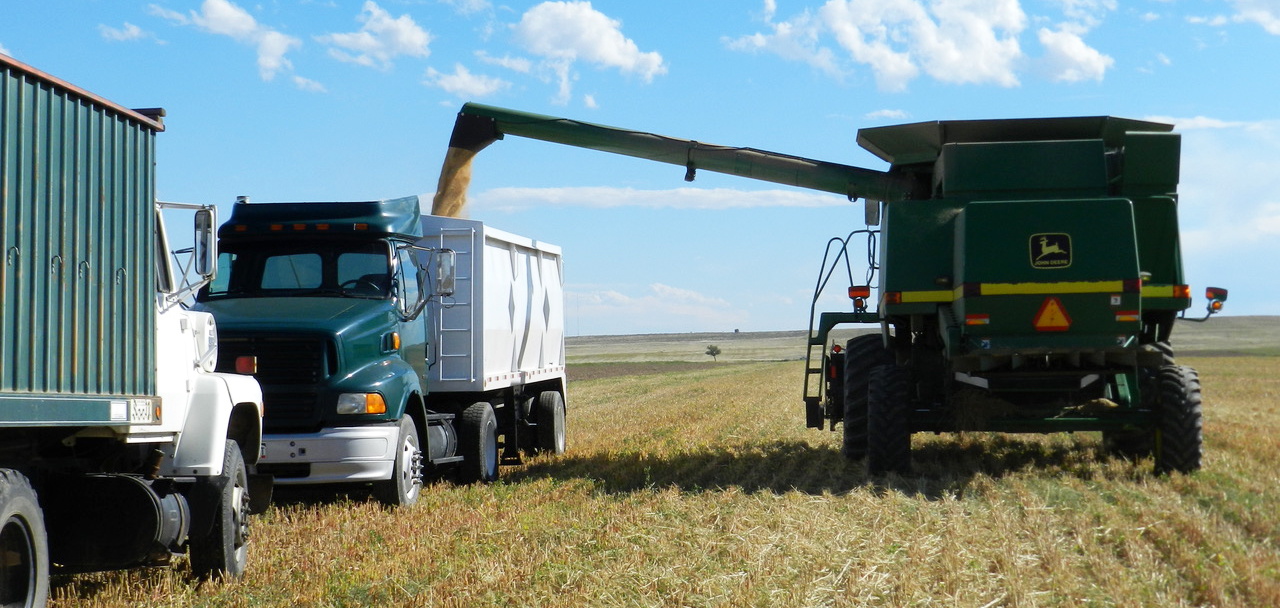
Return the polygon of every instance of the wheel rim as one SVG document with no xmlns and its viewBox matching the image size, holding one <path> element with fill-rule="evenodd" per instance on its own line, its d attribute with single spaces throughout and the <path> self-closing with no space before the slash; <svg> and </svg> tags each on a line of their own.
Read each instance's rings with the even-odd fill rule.
<svg viewBox="0 0 1280 608">
<path fill-rule="evenodd" d="M 486 428 L 486 434 L 488 439 L 484 456 L 485 471 L 484 472 L 487 479 L 491 479 L 495 478 L 498 465 L 498 451 L 496 435 L 496 425 L 490 423 Z"/>
<path fill-rule="evenodd" d="M 406 433 L 400 452 L 400 484 L 404 497 L 408 500 L 415 499 L 421 489 L 422 456 L 416 438 Z"/>
<path fill-rule="evenodd" d="M 20 518 L 11 516 L 0 530 L 0 555 L 3 565 L 0 569 L 0 604 L 7 605 L 30 605 L 35 587 L 35 562 L 32 533 L 26 522 Z"/>
<path fill-rule="evenodd" d="M 234 533 L 233 544 L 235 555 L 235 559 L 238 564 L 243 564 L 247 562 L 247 550 L 249 538 L 249 521 L 250 499 L 247 489 L 247 479 L 237 475 L 232 491 L 232 504 L 238 506 L 232 511 Z"/>
</svg>

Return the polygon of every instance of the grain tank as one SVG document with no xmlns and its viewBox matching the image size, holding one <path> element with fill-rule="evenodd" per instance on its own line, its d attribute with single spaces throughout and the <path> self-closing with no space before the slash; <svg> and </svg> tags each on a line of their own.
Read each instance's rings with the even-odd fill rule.
<svg viewBox="0 0 1280 608">
<path fill-rule="evenodd" d="M 927 122 L 859 130 L 857 143 L 890 164 L 887 170 L 873 170 L 749 148 L 722 146 L 467 103 L 459 114 L 449 146 L 474 152 L 509 134 L 628 155 L 683 166 L 688 182 L 702 169 L 829 192 L 865 201 L 866 225 L 829 241 L 811 310 L 804 397 L 807 426 L 843 429 L 843 452 L 875 474 L 910 471 L 912 433 L 978 430 L 1008 432 L 1100 431 L 1108 448 L 1127 456 L 1153 455 L 1157 471 L 1194 471 L 1202 465 L 1201 394 L 1195 370 L 1177 365 L 1168 342 L 1176 321 L 1191 304 L 1191 291 L 1183 276 L 1177 219 L 1180 140 L 1171 125 L 1112 117 L 1085 117 Z M 849 277 L 849 310 L 817 312 L 818 295 L 835 276 Z M 830 340 L 833 328 L 859 323 L 875 329 L 838 346 Z M 1219 310 L 1227 290 L 1209 288 L 1210 313 Z M 865 260 L 851 260 L 850 247 L 870 252 Z M 866 279 L 854 281 L 856 265 Z"/>
</svg>

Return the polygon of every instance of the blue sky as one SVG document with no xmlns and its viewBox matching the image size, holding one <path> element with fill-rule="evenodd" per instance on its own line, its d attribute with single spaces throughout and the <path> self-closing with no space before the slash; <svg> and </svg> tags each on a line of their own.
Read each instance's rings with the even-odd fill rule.
<svg viewBox="0 0 1280 608">
<path fill-rule="evenodd" d="M 1195 294 L 1210 284 L 1232 289 L 1227 314 L 1276 314 L 1280 293 L 1275 268 L 1280 249 L 1280 0 L 1165 1 L 1059 0 L 835 0 L 512 2 L 481 0 L 258 1 L 0 0 L 0 52 L 128 107 L 165 107 L 167 131 L 158 137 L 158 188 L 161 199 L 220 204 L 224 219 L 237 194 L 259 201 L 363 200 L 433 193 L 456 111 L 468 100 L 719 144 L 747 146 L 877 169 L 887 166 L 855 145 L 857 128 L 915 121 L 1044 116 L 1107 115 L 1172 122 L 1183 135 L 1181 200 L 1184 264 Z M 498 228 L 562 246 L 566 256 L 568 330 L 573 335 L 805 328 L 825 242 L 862 226 L 862 210 L 840 197 L 703 172 L 689 185 L 678 167 L 510 137 L 483 150 L 475 162 L 468 214 Z M 841 310 L 848 300 L 830 296 L 818 309 Z"/>
</svg>

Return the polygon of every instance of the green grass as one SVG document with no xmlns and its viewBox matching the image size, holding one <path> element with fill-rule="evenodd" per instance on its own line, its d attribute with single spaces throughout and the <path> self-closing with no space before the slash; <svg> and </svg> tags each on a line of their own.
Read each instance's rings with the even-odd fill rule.
<svg viewBox="0 0 1280 608">
<path fill-rule="evenodd" d="M 277 504 L 254 522 L 250 570 L 241 581 L 199 585 L 186 579 L 182 566 L 71 577 L 55 586 L 53 606 L 479 606 L 1280 606 L 1280 441 L 1280 358 L 1214 357 L 1185 359 L 1200 370 L 1205 395 L 1206 468 L 1195 474 L 1154 477 L 1150 465 L 1105 458 L 1095 435 L 1009 436 L 978 433 L 913 437 L 916 476 L 873 478 L 838 454 L 839 433 L 803 429 L 799 361 L 680 366 L 629 375 L 606 375 L 570 384 L 569 453 L 503 469 L 503 481 L 483 486 L 430 485 L 413 508 L 389 510 L 358 492 Z"/>
</svg>

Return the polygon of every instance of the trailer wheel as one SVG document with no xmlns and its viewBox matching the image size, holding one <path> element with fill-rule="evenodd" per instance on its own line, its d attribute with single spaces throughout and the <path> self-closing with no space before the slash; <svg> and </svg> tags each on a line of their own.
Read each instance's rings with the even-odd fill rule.
<svg viewBox="0 0 1280 608">
<path fill-rule="evenodd" d="M 217 502 L 209 508 L 215 515 L 213 526 L 208 535 L 190 540 L 190 559 L 193 572 L 203 578 L 240 577 L 246 569 L 250 504 L 247 470 L 237 441 L 228 439 L 225 448 L 222 474 L 216 479 L 208 482 L 221 485 L 220 491 L 209 496 Z"/>
<path fill-rule="evenodd" d="M 1159 404 L 1157 410 L 1158 419 L 1155 438 L 1155 470 L 1159 475 L 1174 471 L 1187 473 L 1201 469 L 1203 447 L 1201 389 L 1197 373 L 1192 367 L 1170 365 L 1161 367 L 1159 373 Z"/>
<path fill-rule="evenodd" d="M 416 503 L 423 485 L 422 479 L 423 459 L 416 426 L 411 416 L 405 415 L 399 422 L 398 443 L 392 478 L 375 484 L 375 492 L 380 500 L 391 506 L 406 506 Z"/>
<path fill-rule="evenodd" d="M 910 472 L 910 432 L 908 423 L 909 401 L 906 370 L 893 365 L 881 365 L 870 370 L 867 404 L 868 425 L 867 448 L 867 467 L 869 474 L 877 476 L 892 472 L 906 475 Z"/>
<path fill-rule="evenodd" d="M 537 447 L 540 452 L 556 455 L 563 454 L 566 448 L 566 417 L 565 404 L 560 392 L 556 391 L 543 391 L 538 396 L 536 406 L 537 440 Z"/>
<path fill-rule="evenodd" d="M 495 481 L 498 477 L 498 468 L 499 458 L 497 440 L 497 425 L 492 406 L 486 402 L 478 402 L 466 407 L 461 416 L 458 440 L 459 452 L 464 458 L 458 469 L 458 478 L 460 482 L 466 483 Z"/>
<path fill-rule="evenodd" d="M 851 460 L 860 460 L 866 456 L 867 448 L 867 417 L 868 377 L 871 369 L 879 366 L 894 364 L 894 358 L 892 352 L 885 348 L 880 334 L 868 334 L 851 338 L 846 344 L 843 386 L 843 437 L 842 452 L 845 457 Z"/>
<path fill-rule="evenodd" d="M 49 559 L 46 530 L 36 494 L 25 476 L 14 470 L 0 468 L 0 606 L 44 606 L 47 601 L 49 582 Z"/>
</svg>

